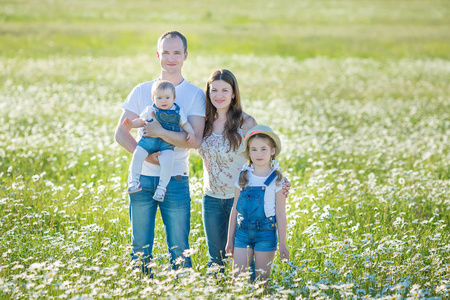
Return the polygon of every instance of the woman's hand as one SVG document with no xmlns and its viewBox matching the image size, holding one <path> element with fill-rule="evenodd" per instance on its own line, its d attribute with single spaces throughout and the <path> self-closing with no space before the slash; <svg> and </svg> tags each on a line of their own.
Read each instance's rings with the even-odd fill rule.
<svg viewBox="0 0 450 300">
<path fill-rule="evenodd" d="M 291 186 L 291 185 L 287 178 L 285 177 L 284 179 L 282 189 L 283 187 L 283 193 L 287 199 L 287 197 L 288 197 Z"/>
</svg>

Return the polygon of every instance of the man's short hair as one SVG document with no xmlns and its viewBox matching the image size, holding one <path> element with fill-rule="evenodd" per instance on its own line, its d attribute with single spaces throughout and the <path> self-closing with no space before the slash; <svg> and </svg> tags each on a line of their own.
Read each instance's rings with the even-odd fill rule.
<svg viewBox="0 0 450 300">
<path fill-rule="evenodd" d="M 181 32 L 177 31 L 168 31 L 164 33 L 159 37 L 157 45 L 157 50 L 161 49 L 160 48 L 161 42 L 162 44 L 163 39 L 167 38 L 171 38 L 178 37 L 182 40 L 184 48 L 184 53 L 188 52 L 187 51 L 187 40 L 186 38 Z"/>
</svg>

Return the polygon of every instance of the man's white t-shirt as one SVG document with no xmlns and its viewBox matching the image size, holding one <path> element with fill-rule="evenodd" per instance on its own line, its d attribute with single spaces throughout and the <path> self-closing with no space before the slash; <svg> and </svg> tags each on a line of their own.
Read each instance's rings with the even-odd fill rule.
<svg viewBox="0 0 450 300">
<path fill-rule="evenodd" d="M 264 209 L 266 217 L 275 216 L 276 212 L 276 193 L 282 190 L 282 185 L 277 186 L 276 181 L 277 177 L 276 176 L 270 184 L 269 184 L 265 190 L 264 201 Z M 248 172 L 248 179 L 249 181 L 247 186 L 264 186 L 264 183 L 271 174 L 265 177 L 255 176 L 252 172 Z M 240 190 L 239 181 L 239 177 L 234 185 Z"/>
<path fill-rule="evenodd" d="M 176 94 L 175 103 L 182 108 L 187 118 L 191 115 L 205 117 L 205 95 L 203 90 L 193 85 L 184 79 L 183 82 L 176 86 Z M 158 80 L 156 78 L 155 80 L 137 85 L 130 93 L 121 107 L 121 108 L 132 112 L 139 116 L 144 111 L 146 107 L 153 104 L 151 96 L 152 84 Z M 189 149 L 175 147 L 174 152 L 174 160 L 172 172 L 172 176 L 180 175 L 185 176 L 189 176 Z M 145 161 L 142 170 L 141 174 L 147 176 L 159 176 L 160 172 L 160 165 L 151 164 Z M 143 130 L 141 127 L 138 131 L 138 139 L 142 138 Z"/>
</svg>

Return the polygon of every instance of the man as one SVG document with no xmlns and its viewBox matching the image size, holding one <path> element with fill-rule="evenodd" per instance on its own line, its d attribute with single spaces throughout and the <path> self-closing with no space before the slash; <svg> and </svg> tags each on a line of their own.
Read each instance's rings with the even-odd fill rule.
<svg viewBox="0 0 450 300">
<path fill-rule="evenodd" d="M 158 153 L 150 155 L 144 163 L 140 178 L 142 191 L 130 195 L 129 211 L 132 228 L 132 249 L 131 258 L 137 260 L 142 255 L 144 273 L 148 273 L 149 269 L 145 266 L 152 257 L 156 212 L 159 205 L 165 229 L 166 237 L 172 263 L 176 269 L 180 266 L 191 267 L 191 258 L 183 256 L 183 251 L 189 248 L 188 238 L 190 229 L 190 200 L 188 175 L 189 169 L 188 161 L 189 157 L 188 148 L 198 148 L 202 139 L 205 121 L 205 96 L 202 90 L 186 81 L 182 75 L 182 66 L 188 55 L 186 39 L 183 34 L 177 31 L 170 31 L 165 33 L 158 39 L 157 50 L 157 57 L 160 62 L 161 70 L 160 77 L 152 81 L 139 84 L 130 93 L 122 106 L 124 111 L 119 120 L 115 135 L 115 140 L 130 153 L 134 153 L 137 143 L 130 133 L 130 129 L 122 125 L 126 117 L 132 120 L 138 117 L 145 107 L 152 104 L 151 91 L 153 83 L 158 80 L 168 80 L 176 86 L 176 102 L 185 112 L 187 117 L 195 132 L 195 139 L 193 144 L 187 144 L 185 132 L 175 132 L 164 129 L 157 121 L 149 123 L 139 130 L 139 135 L 144 134 L 151 137 L 158 137 L 175 146 L 172 176 L 167 188 L 164 202 L 159 202 L 152 199 L 159 180 L 160 168 L 158 160 Z"/>
</svg>

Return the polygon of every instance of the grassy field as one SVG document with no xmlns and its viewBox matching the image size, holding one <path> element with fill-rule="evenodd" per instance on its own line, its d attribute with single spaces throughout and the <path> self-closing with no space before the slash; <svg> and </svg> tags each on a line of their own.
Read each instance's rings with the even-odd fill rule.
<svg viewBox="0 0 450 300">
<path fill-rule="evenodd" d="M 450 295 L 450 3 L 446 1 L 199 1 L 194 3 L 133 1 L 0 1 L 0 270 L 0 299 L 185 298 L 237 299 L 254 297 L 295 299 L 310 298 L 335 299 L 447 299 Z M 206 275 L 206 245 L 201 217 L 202 163 L 196 151 L 191 152 L 191 179 L 192 210 L 190 243 L 194 267 L 188 270 L 172 271 L 169 266 L 162 222 L 158 216 L 155 249 L 154 279 L 149 279 L 133 269 L 130 260 L 130 229 L 126 188 L 127 169 L 132 157 L 114 142 L 113 135 L 124 98 L 137 83 L 154 78 L 159 74 L 159 65 L 154 54 L 157 36 L 168 29 L 178 29 L 187 35 L 190 51 L 183 75 L 202 89 L 210 73 L 218 68 L 228 68 L 238 77 L 245 110 L 280 133 L 283 145 L 280 163 L 293 186 L 288 202 L 288 246 L 291 252 L 291 262 L 283 263 L 276 258 L 268 292 L 264 295 L 260 283 L 249 283 L 245 276 L 232 284 L 229 270 L 221 280 Z"/>
<path fill-rule="evenodd" d="M 375 57 L 381 59 L 392 57 L 438 57 L 448 59 L 450 34 L 449 26 L 450 6 L 447 1 L 398 0 L 326 1 L 286 1 L 230 0 L 194 1 L 188 4 L 181 4 L 177 1 L 91 1 L 87 0 L 73 1 L 2 0 L 0 11 L 2 56 L 32 58 L 52 55 L 77 56 L 120 56 L 153 53 L 158 36 L 169 28 L 175 28 L 185 33 L 189 38 L 191 52 L 202 55 L 239 53 L 244 54 L 292 56 L 298 58 L 306 58 L 314 56 L 341 57 Z"/>
</svg>

